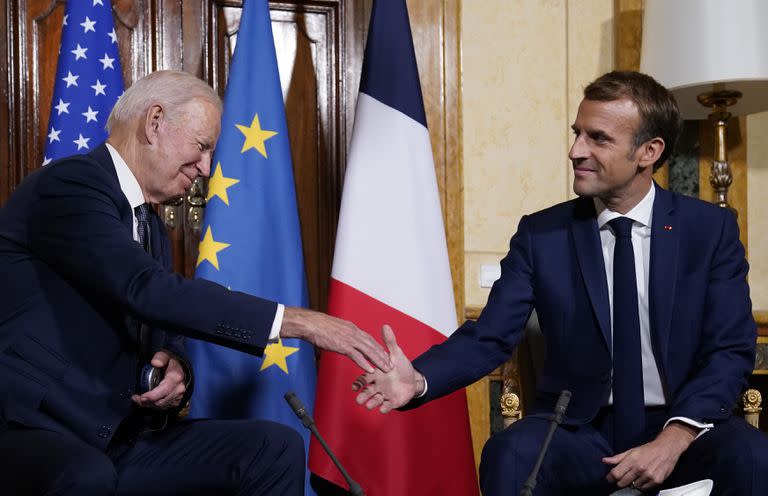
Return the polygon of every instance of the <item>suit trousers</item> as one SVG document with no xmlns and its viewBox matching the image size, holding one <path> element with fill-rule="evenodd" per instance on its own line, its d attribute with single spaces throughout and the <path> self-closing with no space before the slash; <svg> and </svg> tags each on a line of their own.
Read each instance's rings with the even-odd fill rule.
<svg viewBox="0 0 768 496">
<path fill-rule="evenodd" d="M 702 479 L 712 479 L 714 483 L 712 496 L 758 496 L 768 494 L 768 435 L 757 430 L 738 417 L 731 417 L 695 440 L 681 456 L 675 468 L 660 489 L 679 486 Z M 592 423 L 576 426 L 559 426 L 555 432 L 539 473 L 535 494 L 539 496 L 551 495 L 588 496 L 608 495 L 619 488 L 604 479 L 612 467 L 601 462 L 602 458 L 616 454 L 612 447 L 613 417 L 611 408 L 604 408 Z M 525 417 L 504 430 L 492 436 L 484 448 L 480 468 L 480 483 L 484 496 L 518 495 L 534 466 L 549 426 L 549 417 L 536 415 Z M 652 440 L 660 431 L 668 417 L 664 409 L 648 408 L 646 412 L 646 442 Z"/>
<path fill-rule="evenodd" d="M 10 427 L 0 434 L 0 484 L 3 494 L 33 496 L 100 496 L 112 495 L 127 496 L 182 495 L 186 496 L 221 495 L 241 496 L 272 495 L 302 496 L 304 490 L 305 452 L 302 437 L 287 426 L 265 421 L 237 420 L 185 420 L 173 423 L 163 430 L 116 440 L 110 444 L 106 453 L 70 435 L 45 430 Z"/>
</svg>

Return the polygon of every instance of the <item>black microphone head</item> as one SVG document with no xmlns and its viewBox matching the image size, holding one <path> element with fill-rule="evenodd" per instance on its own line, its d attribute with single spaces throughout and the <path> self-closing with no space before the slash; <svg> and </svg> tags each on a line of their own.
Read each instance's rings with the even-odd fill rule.
<svg viewBox="0 0 768 496">
<path fill-rule="evenodd" d="M 288 392 L 283 396 L 289 405 L 296 415 L 302 420 L 306 414 L 306 410 L 303 404 L 297 395 L 293 392 Z"/>
<path fill-rule="evenodd" d="M 557 415 L 562 416 L 565 412 L 568 406 L 571 396 L 571 392 L 567 390 L 562 390 L 555 407 L 555 411 Z"/>
</svg>

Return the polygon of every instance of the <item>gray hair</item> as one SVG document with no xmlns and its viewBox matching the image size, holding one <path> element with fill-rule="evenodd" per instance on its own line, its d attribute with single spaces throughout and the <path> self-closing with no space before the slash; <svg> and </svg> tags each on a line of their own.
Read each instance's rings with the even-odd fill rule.
<svg viewBox="0 0 768 496">
<path fill-rule="evenodd" d="M 134 82 L 117 101 L 110 114 L 105 128 L 110 132 L 117 126 L 128 122 L 145 111 L 154 104 L 161 104 L 166 108 L 166 112 L 171 119 L 175 110 L 194 99 L 202 99 L 212 104 L 221 114 L 222 110 L 221 99 L 209 85 L 200 79 L 186 72 L 173 70 L 160 70 L 152 73 Z"/>
</svg>

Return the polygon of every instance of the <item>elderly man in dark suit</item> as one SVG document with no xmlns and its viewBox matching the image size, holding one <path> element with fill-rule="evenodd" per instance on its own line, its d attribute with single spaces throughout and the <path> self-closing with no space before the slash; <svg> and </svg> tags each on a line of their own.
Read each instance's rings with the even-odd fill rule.
<svg viewBox="0 0 768 496">
<path fill-rule="evenodd" d="M 60 160 L 27 177 L 0 212 L 0 450 L 0 493 L 17 495 L 210 494 L 250 495 L 303 493 L 304 450 L 301 436 L 282 425 L 259 421 L 179 421 L 175 415 L 192 393 L 193 373 L 185 358 L 182 336 L 191 336 L 260 356 L 270 340 L 294 336 L 351 357 L 365 370 L 390 367 L 388 355 L 366 334 L 348 322 L 300 308 L 290 308 L 201 280 L 186 280 L 172 272 L 168 240 L 151 205 L 182 195 L 197 177 L 209 175 L 211 156 L 220 131 L 221 102 L 213 90 L 199 79 L 183 72 L 159 71 L 136 82 L 119 100 L 109 118 L 109 140 L 89 153 Z M 138 391 L 137 376 L 147 362 L 164 372 L 164 379 L 151 391 Z"/>
<path fill-rule="evenodd" d="M 393 408 L 414 407 L 472 383 L 509 358 L 534 307 L 546 341 L 546 360 L 538 380 L 533 413 L 490 439 L 483 452 L 480 476 L 485 495 L 518 495 L 533 466 L 546 432 L 549 415 L 562 389 L 573 392 L 563 427 L 557 430 L 539 477 L 536 495 L 581 494 L 598 496 L 628 485 L 646 491 L 708 478 L 714 479 L 714 495 L 768 495 L 768 452 L 765 435 L 730 415 L 753 367 L 756 332 L 746 278 L 748 267 L 733 213 L 705 202 L 668 192 L 654 183 L 651 173 L 668 159 L 682 126 L 676 102 L 670 93 L 650 77 L 634 72 L 611 72 L 587 86 L 573 126 L 574 142 L 570 152 L 577 198 L 522 218 L 501 266 L 501 277 L 493 286 L 486 307 L 476 322 L 467 322 L 445 342 L 427 351 L 411 364 L 398 349 L 391 331 L 384 329 L 395 367 L 391 373 L 376 372 L 362 376 L 355 386 L 367 383 L 357 402 L 387 412 Z"/>
</svg>

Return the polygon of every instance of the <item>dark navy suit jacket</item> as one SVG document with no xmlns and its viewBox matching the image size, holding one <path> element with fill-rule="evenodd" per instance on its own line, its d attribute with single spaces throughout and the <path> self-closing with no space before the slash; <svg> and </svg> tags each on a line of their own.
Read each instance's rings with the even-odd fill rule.
<svg viewBox="0 0 768 496">
<path fill-rule="evenodd" d="M 0 414 L 0 425 L 12 423 L 70 433 L 93 445 L 104 449 L 118 426 L 135 408 L 129 399 L 136 386 L 138 360 L 137 320 L 154 327 L 152 352 L 164 348 L 184 358 L 182 335 L 191 336 L 261 356 L 276 312 L 276 303 L 233 291 L 204 280 L 188 280 L 172 272 L 167 238 L 156 215 L 153 224 L 153 252 L 160 256 L 153 260 L 133 238 L 133 212 L 120 187 L 108 149 L 103 144 L 88 155 L 73 156 L 46 166 L 23 181 L 0 212 Z"/>
<path fill-rule="evenodd" d="M 551 412 L 560 391 L 568 388 L 573 394 L 565 421 L 576 424 L 590 421 L 607 402 L 611 387 L 610 314 L 607 284 L 594 203 L 591 198 L 578 198 L 522 218 L 517 233 L 511 238 L 509 254 L 501 261 L 501 277 L 493 286 L 486 306 L 476 322 L 468 321 L 445 342 L 428 350 L 414 361 L 414 366 L 428 378 L 428 394 L 407 406 L 415 406 L 472 383 L 509 358 L 534 307 L 546 341 L 546 360 L 537 383 L 534 412 Z M 716 422 L 729 417 L 754 365 L 756 331 L 746 279 L 748 268 L 734 215 L 729 210 L 657 188 L 653 209 L 649 279 L 649 311 L 652 345 L 668 403 L 669 415 Z"/>
</svg>

